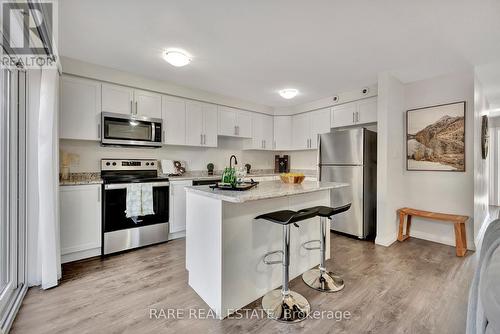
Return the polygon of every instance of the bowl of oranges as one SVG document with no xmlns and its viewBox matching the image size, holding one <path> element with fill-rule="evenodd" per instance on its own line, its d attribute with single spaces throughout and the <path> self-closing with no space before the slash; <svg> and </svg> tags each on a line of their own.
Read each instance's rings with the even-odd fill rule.
<svg viewBox="0 0 500 334">
<path fill-rule="evenodd" d="M 280 179 L 281 177 L 282 182 L 290 184 L 299 184 L 303 182 L 305 178 L 305 175 L 302 173 L 283 173 L 285 174 L 280 174 Z"/>
</svg>

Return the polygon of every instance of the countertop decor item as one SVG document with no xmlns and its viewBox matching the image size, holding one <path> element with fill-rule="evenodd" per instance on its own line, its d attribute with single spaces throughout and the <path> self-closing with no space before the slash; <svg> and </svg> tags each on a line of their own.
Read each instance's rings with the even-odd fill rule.
<svg viewBox="0 0 500 334">
<path fill-rule="evenodd" d="M 488 154 L 489 141 L 488 118 L 486 115 L 483 115 L 482 118 L 481 140 L 481 147 L 482 159 L 484 160 L 487 158 Z"/>
<path fill-rule="evenodd" d="M 407 170 L 412 171 L 446 171 L 465 172 L 465 115 L 466 101 L 457 102 L 416 109 L 408 110 L 406 116 L 406 139 L 407 161 Z"/>
<path fill-rule="evenodd" d="M 212 163 L 208 163 L 207 166 L 208 175 L 213 175 L 214 173 L 214 164 Z"/>
<path fill-rule="evenodd" d="M 251 170 L 251 166 L 248 162 L 246 165 L 245 163 L 245 166 L 247 174 L 250 174 Z"/>
<path fill-rule="evenodd" d="M 294 184 L 299 184 L 303 182 L 305 178 L 305 175 L 301 173 L 283 173 L 285 174 L 280 174 L 280 176 L 281 180 L 285 183 Z"/>
</svg>

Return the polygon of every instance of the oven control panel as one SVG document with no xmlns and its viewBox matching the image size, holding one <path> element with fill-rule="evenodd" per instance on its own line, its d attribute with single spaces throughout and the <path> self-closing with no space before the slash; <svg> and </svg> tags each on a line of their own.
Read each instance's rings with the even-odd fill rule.
<svg viewBox="0 0 500 334">
<path fill-rule="evenodd" d="M 124 170 L 157 170 L 158 166 L 158 161 L 151 159 L 130 160 L 114 159 L 101 159 L 101 171 Z"/>
</svg>

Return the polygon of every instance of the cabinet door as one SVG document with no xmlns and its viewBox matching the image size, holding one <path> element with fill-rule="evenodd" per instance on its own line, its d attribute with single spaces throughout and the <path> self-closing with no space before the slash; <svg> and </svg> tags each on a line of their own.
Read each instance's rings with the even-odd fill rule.
<svg viewBox="0 0 500 334">
<path fill-rule="evenodd" d="M 355 124 L 355 119 L 357 108 L 357 104 L 354 102 L 332 107 L 332 114 L 331 127 L 334 128 L 352 125 Z"/>
<path fill-rule="evenodd" d="M 100 140 L 100 128 L 101 100 L 101 83 L 96 81 L 67 76 L 63 76 L 61 82 L 60 137 L 65 139 Z"/>
<path fill-rule="evenodd" d="M 203 104 L 203 117 L 204 122 L 203 126 L 204 126 L 203 132 L 204 136 L 204 146 L 211 147 L 217 147 L 218 141 L 217 133 L 218 119 L 217 106 L 212 104 Z"/>
<path fill-rule="evenodd" d="M 305 113 L 292 116 L 292 143 L 293 149 L 301 150 L 309 148 L 310 132 L 310 117 L 308 113 Z"/>
<path fill-rule="evenodd" d="M 185 100 L 178 98 L 163 96 L 162 99 L 162 103 L 163 133 L 163 143 L 171 145 L 186 145 L 186 111 Z"/>
<path fill-rule="evenodd" d="M 273 136 L 274 128 L 273 117 L 268 115 L 262 115 L 262 124 L 263 132 L 262 136 L 264 143 L 264 149 L 267 150 L 273 150 L 274 148 L 274 134 Z"/>
<path fill-rule="evenodd" d="M 86 251 L 98 248 L 100 254 L 101 240 L 101 185 L 83 185 L 79 186 L 60 186 L 60 232 L 61 254 L 62 255 Z M 80 258 L 73 257 L 73 261 Z"/>
<path fill-rule="evenodd" d="M 228 107 L 220 106 L 218 108 L 218 134 L 225 136 L 236 136 L 236 109 Z"/>
<path fill-rule="evenodd" d="M 292 148 L 292 116 L 274 116 L 274 150 L 288 150 Z"/>
<path fill-rule="evenodd" d="M 132 114 L 134 111 L 133 106 L 134 92 L 132 88 L 122 86 L 107 84 L 102 84 L 102 111 L 109 112 L 125 114 Z"/>
<path fill-rule="evenodd" d="M 236 117 L 237 123 L 237 136 L 240 137 L 247 138 L 251 138 L 252 136 L 252 114 L 253 113 L 242 110 L 238 110 L 237 113 L 237 119 Z"/>
<path fill-rule="evenodd" d="M 359 101 L 357 111 L 358 111 L 357 118 L 357 123 L 360 124 L 372 123 L 377 122 L 377 98 L 370 98 L 368 99 Z"/>
<path fill-rule="evenodd" d="M 152 118 L 161 118 L 161 95 L 147 91 L 139 90 L 134 90 L 135 108 L 135 115 L 142 116 Z"/>
<path fill-rule="evenodd" d="M 186 228 L 186 195 L 184 187 L 192 185 L 192 181 L 170 181 L 170 220 L 169 218 L 170 225 L 170 233 L 174 233 L 184 231 Z"/>
<path fill-rule="evenodd" d="M 194 146 L 203 146 L 203 111 L 201 103 L 193 102 L 186 102 L 186 144 Z"/>
<path fill-rule="evenodd" d="M 252 137 L 250 141 L 250 146 L 247 148 L 251 149 L 262 150 L 264 149 L 264 115 L 259 114 L 257 113 L 253 113 L 252 116 Z"/>
<path fill-rule="evenodd" d="M 323 109 L 317 110 L 310 113 L 311 121 L 310 148 L 317 149 L 318 134 L 321 134 L 330 132 L 330 128 L 331 120 L 330 122 L 331 112 L 330 108 Z"/>
</svg>

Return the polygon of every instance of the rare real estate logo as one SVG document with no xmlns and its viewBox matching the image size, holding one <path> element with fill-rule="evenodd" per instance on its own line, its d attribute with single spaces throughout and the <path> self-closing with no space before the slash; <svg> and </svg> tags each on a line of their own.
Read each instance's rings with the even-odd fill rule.
<svg viewBox="0 0 500 334">
<path fill-rule="evenodd" d="M 26 68 L 35 67 L 54 67 L 56 64 L 56 59 L 53 47 L 53 4 L 50 2 L 43 2 L 22 1 L 18 2 L 2 2 L 2 55 L 0 65 L 3 68 L 22 67 Z"/>
</svg>

